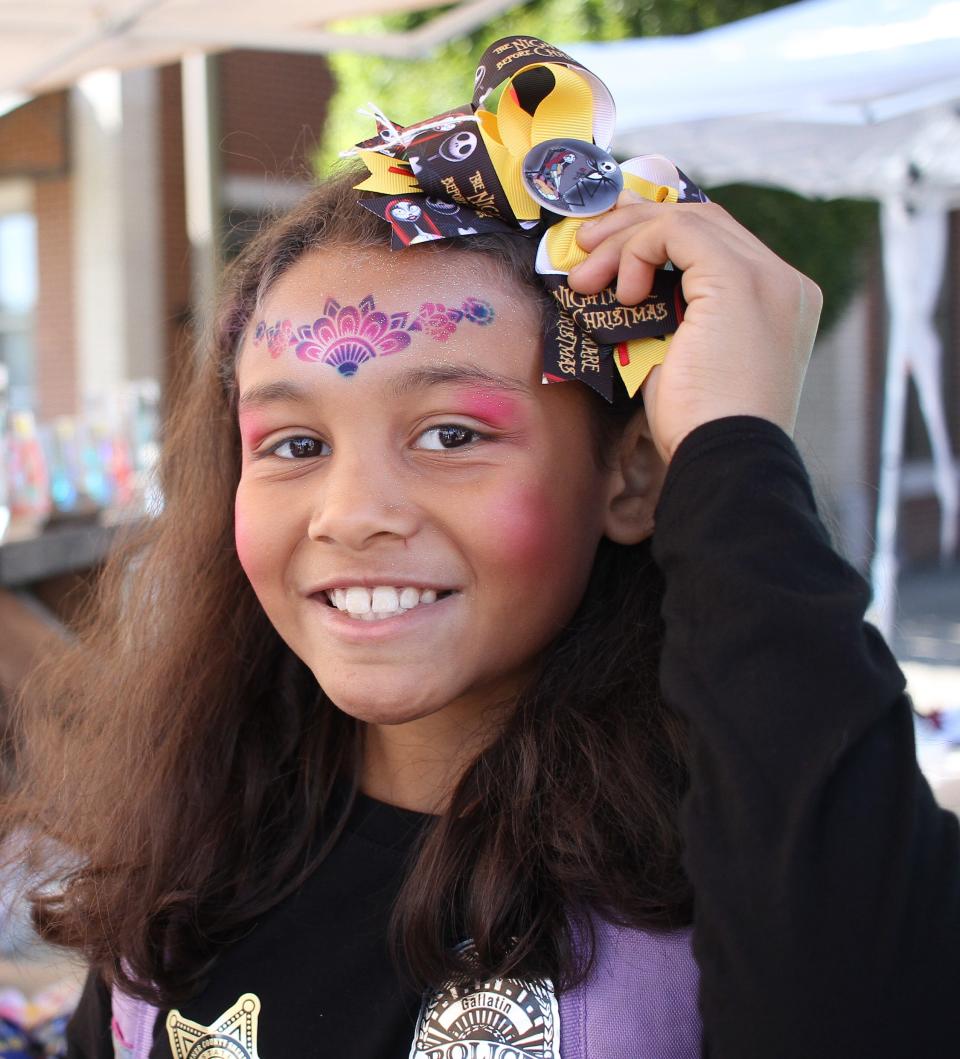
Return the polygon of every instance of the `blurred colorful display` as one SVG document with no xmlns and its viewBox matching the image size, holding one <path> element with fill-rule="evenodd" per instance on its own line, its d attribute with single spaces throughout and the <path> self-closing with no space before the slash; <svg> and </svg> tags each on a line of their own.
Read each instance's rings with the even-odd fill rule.
<svg viewBox="0 0 960 1059">
<path fill-rule="evenodd" d="M 39 421 L 33 409 L 7 409 L 4 389 L 0 378 L 0 542 L 35 536 L 52 523 L 80 519 L 108 522 L 156 511 L 160 502 L 151 475 L 158 454 L 159 387 L 153 379 L 132 381 L 118 390 L 90 396 L 81 415 L 56 417 L 49 421 Z"/>
</svg>

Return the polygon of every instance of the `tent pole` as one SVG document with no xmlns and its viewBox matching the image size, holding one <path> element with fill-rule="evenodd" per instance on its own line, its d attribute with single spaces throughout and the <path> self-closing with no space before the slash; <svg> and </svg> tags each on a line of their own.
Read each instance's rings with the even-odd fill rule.
<svg viewBox="0 0 960 1059">
<path fill-rule="evenodd" d="M 186 224 L 190 247 L 191 284 L 191 313 L 195 331 L 202 334 L 211 319 L 221 263 L 221 216 L 216 57 L 199 53 L 186 55 L 181 61 L 182 108 L 185 182 Z"/>
<path fill-rule="evenodd" d="M 911 213 L 911 224 L 914 230 L 914 268 L 912 346 L 910 352 L 911 368 L 931 448 L 935 489 L 940 507 L 940 562 L 943 567 L 953 558 L 958 542 L 957 518 L 960 511 L 960 492 L 952 452 L 943 393 L 942 345 L 935 320 L 938 298 L 943 285 L 949 238 L 949 222 L 945 206 L 927 198 Z"/>
<path fill-rule="evenodd" d="M 888 335 L 882 419 L 881 453 L 875 548 L 871 566 L 872 604 L 867 616 L 876 626 L 889 643 L 892 639 L 897 607 L 896 595 L 898 569 L 896 546 L 903 441 L 908 375 L 908 355 L 911 285 L 901 282 L 903 271 L 909 276 L 908 260 L 911 256 L 909 217 L 905 200 L 898 196 L 883 201 L 881 209 L 882 251 L 888 311 Z"/>
<path fill-rule="evenodd" d="M 882 431 L 881 460 L 875 550 L 871 571 L 873 602 L 869 616 L 889 642 L 892 638 L 896 615 L 896 585 L 898 568 L 896 550 L 908 378 L 914 377 L 933 456 L 934 486 L 941 506 L 940 557 L 942 566 L 952 557 L 957 545 L 956 519 L 960 501 L 941 390 L 941 348 L 933 317 L 946 263 L 947 225 L 945 207 L 925 201 L 913 203 L 906 194 L 885 198 L 881 210 L 884 280 L 889 311 L 889 330 Z"/>
</svg>

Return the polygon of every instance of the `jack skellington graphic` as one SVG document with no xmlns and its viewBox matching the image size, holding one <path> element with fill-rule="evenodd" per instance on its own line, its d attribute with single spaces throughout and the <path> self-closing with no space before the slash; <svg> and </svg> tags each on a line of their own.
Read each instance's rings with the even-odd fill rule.
<svg viewBox="0 0 960 1059">
<path fill-rule="evenodd" d="M 468 113 L 452 112 L 443 116 L 445 120 L 431 123 L 421 123 L 418 127 L 403 129 L 402 137 L 406 160 L 410 165 L 413 175 L 418 176 L 425 167 L 435 167 L 438 159 L 448 163 L 458 163 L 470 158 L 476 150 L 478 143 L 475 117 Z M 472 123 L 473 128 L 463 128 Z"/>
<path fill-rule="evenodd" d="M 459 204 L 447 200 L 425 197 L 425 203 L 436 219 L 441 221 L 448 220 L 456 225 L 456 235 L 463 236 L 477 234 L 477 228 L 464 225 L 460 218 L 461 208 Z M 445 236 L 452 233 L 444 231 Z"/>
<path fill-rule="evenodd" d="M 441 158 L 451 162 L 459 162 L 468 159 L 476 150 L 478 139 L 476 133 L 466 130 L 460 130 L 447 137 L 440 145 L 438 153 Z"/>
<path fill-rule="evenodd" d="M 542 142 L 530 150 L 524 158 L 522 169 L 525 184 L 532 197 L 550 212 L 566 216 L 584 217 L 596 215 L 607 211 L 614 205 L 623 186 L 623 178 L 618 164 L 607 152 L 593 144 L 577 140 L 555 139 Z"/>
</svg>

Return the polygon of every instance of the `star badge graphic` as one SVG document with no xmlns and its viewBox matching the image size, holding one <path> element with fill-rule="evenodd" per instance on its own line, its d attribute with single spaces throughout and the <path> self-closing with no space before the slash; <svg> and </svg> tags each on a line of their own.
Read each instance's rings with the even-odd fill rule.
<svg viewBox="0 0 960 1059">
<path fill-rule="evenodd" d="M 248 993 L 240 997 L 234 1005 L 217 1018 L 212 1026 L 199 1025 L 182 1016 L 178 1010 L 171 1010 L 166 1021 L 171 1050 L 175 1059 L 259 1059 L 257 1048 L 257 1031 L 260 1001 L 256 995 Z"/>
</svg>

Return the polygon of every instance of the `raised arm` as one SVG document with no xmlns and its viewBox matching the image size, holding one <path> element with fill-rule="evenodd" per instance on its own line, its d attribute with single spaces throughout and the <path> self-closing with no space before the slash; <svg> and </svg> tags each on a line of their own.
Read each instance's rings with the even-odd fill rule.
<svg viewBox="0 0 960 1059">
<path fill-rule="evenodd" d="M 657 513 L 653 552 L 666 577 L 661 680 L 666 699 L 691 722 L 691 787 L 682 811 L 687 867 L 695 888 L 694 950 L 701 969 L 701 1001 L 709 1059 L 867 1059 L 941 1059 L 957 1049 L 956 991 L 960 980 L 960 841 L 956 816 L 938 808 L 915 760 L 911 709 L 903 675 L 877 629 L 863 621 L 870 587 L 833 549 L 816 510 L 807 475 L 793 442 L 781 429 L 761 418 L 742 416 L 709 421 L 686 437 L 671 462 Z"/>
<path fill-rule="evenodd" d="M 666 575 L 665 638 L 661 677 L 665 697 L 691 722 L 691 787 L 683 812 L 687 867 L 695 888 L 694 944 L 702 975 L 701 997 L 709 1059 L 938 1059 L 957 1052 L 956 992 L 960 984 L 960 844 L 956 818 L 938 809 L 916 763 L 910 704 L 903 675 L 877 629 L 863 622 L 870 587 L 833 549 L 817 514 L 806 471 L 791 438 L 821 305 L 820 291 L 715 205 L 634 203 L 625 192 L 618 207 L 578 235 L 589 259 L 570 274 L 570 286 L 586 294 L 616 279 L 619 300 L 634 303 L 648 294 L 654 268 L 669 260 L 682 270 L 687 309 L 665 359 L 642 386 L 651 437 L 667 468 L 655 519 L 653 554 Z"/>
</svg>

